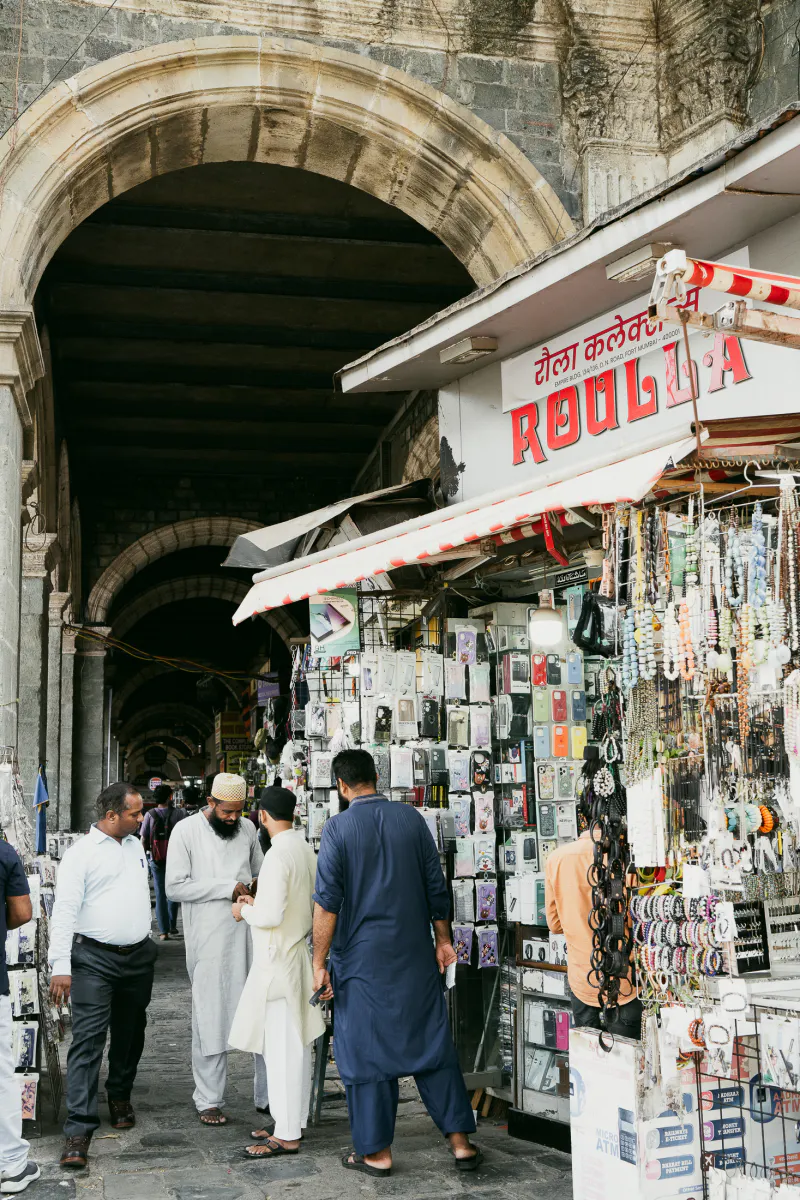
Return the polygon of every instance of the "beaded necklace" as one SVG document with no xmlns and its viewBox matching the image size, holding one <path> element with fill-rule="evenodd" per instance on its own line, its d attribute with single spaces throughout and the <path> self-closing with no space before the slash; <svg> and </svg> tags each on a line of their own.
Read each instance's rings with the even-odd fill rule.
<svg viewBox="0 0 800 1200">
<path fill-rule="evenodd" d="M 738 529 L 733 517 L 728 527 L 727 535 L 725 561 L 725 582 L 727 602 L 731 609 L 739 608 L 744 597 L 744 569 Z M 736 584 L 736 590 L 734 590 L 734 575 Z"/>
<path fill-rule="evenodd" d="M 681 678 L 685 681 L 691 680 L 695 674 L 695 658 L 691 635 L 691 620 L 687 601 L 685 597 L 680 604 L 678 620 L 679 626 L 678 653 L 678 661 Z"/>
<path fill-rule="evenodd" d="M 679 627 L 675 612 L 675 606 L 673 602 L 668 602 L 665 609 L 662 631 L 662 668 L 665 678 L 669 680 L 676 680 L 680 672 L 679 662 Z"/>
</svg>

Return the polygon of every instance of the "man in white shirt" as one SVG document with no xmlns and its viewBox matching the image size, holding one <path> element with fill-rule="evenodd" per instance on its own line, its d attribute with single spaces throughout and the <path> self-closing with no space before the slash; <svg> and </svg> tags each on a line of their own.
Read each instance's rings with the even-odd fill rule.
<svg viewBox="0 0 800 1200">
<path fill-rule="evenodd" d="M 226 1088 L 228 1037 L 252 958 L 251 938 L 246 924 L 235 925 L 231 919 L 231 903 L 249 891 L 264 859 L 254 826 L 241 818 L 248 787 L 243 776 L 221 772 L 215 777 L 207 808 L 177 824 L 170 839 L 166 873 L 167 899 L 181 902 L 188 974 L 192 984 L 192 1067 L 195 1083 L 194 1100 L 200 1122 L 211 1127 L 228 1123 L 223 1109 Z M 259 1111 L 268 1108 L 266 1071 L 259 1053 L 254 1064 L 254 1102 Z"/>
<path fill-rule="evenodd" d="M 306 940 L 312 928 L 316 856 L 301 831 L 292 829 L 296 796 L 289 790 L 276 786 L 264 788 L 258 803 L 259 819 L 272 841 L 260 872 L 256 898 L 244 894 L 233 904 L 233 916 L 249 925 L 253 936 L 253 962 L 230 1032 L 230 1045 L 265 1055 L 271 1114 L 276 1121 L 272 1138 L 265 1129 L 254 1131 L 253 1136 L 262 1140 L 244 1151 L 251 1158 L 270 1158 L 297 1153 L 309 1110 L 311 1071 L 311 1043 L 325 1031 L 319 1009 L 308 1004 L 314 990 L 311 960 Z"/>
<path fill-rule="evenodd" d="M 64 1168 L 85 1168 L 91 1136 L 100 1123 L 98 1113 L 99 1073 L 107 1035 L 110 1028 L 107 1092 L 112 1127 L 124 1130 L 136 1124 L 130 1097 L 145 1039 L 146 1011 L 150 1001 L 157 948 L 150 936 L 151 916 L 148 867 L 137 833 L 142 821 L 142 796 L 129 783 L 115 783 L 104 790 L 97 799 L 98 821 L 85 836 L 68 849 L 60 865 L 50 932 L 51 997 L 57 1005 L 71 997 L 73 1036 L 67 1060 L 65 1147 L 60 1162 Z"/>
</svg>

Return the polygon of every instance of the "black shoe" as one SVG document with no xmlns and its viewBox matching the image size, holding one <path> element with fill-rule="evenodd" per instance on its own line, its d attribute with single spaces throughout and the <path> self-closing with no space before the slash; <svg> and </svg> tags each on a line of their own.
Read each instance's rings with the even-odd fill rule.
<svg viewBox="0 0 800 1200">
<path fill-rule="evenodd" d="M 60 1166 L 72 1169 L 80 1169 L 85 1168 L 87 1164 L 90 1141 L 90 1137 L 75 1137 L 67 1137 L 60 1161 Z"/>
<path fill-rule="evenodd" d="M 19 1193 L 25 1190 L 29 1184 L 39 1179 L 41 1173 L 37 1164 L 31 1161 L 29 1161 L 24 1169 L 18 1175 L 4 1179 L 0 1184 L 0 1193 L 5 1194 L 14 1194 Z"/>
<path fill-rule="evenodd" d="M 108 1102 L 111 1126 L 115 1129 L 127 1129 L 131 1128 L 135 1125 L 136 1121 L 135 1113 L 129 1100 L 114 1100 L 109 1097 Z"/>
</svg>

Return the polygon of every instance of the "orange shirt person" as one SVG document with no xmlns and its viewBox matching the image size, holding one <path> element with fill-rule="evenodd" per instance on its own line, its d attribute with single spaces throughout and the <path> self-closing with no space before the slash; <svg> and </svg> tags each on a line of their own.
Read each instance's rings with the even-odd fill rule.
<svg viewBox="0 0 800 1200">
<path fill-rule="evenodd" d="M 574 842 L 560 846 L 548 858 L 545 865 L 545 896 L 547 924 L 552 933 L 565 935 L 567 948 L 568 981 L 575 1026 L 601 1029 L 598 989 L 590 981 L 593 933 L 589 925 L 589 916 L 592 910 L 592 888 L 587 878 L 594 859 L 594 845 L 590 834 L 587 830 Z M 618 1011 L 609 1028 L 613 1034 L 638 1040 L 641 1034 L 642 1005 L 637 996 L 629 970 L 628 979 L 621 981 Z"/>
</svg>

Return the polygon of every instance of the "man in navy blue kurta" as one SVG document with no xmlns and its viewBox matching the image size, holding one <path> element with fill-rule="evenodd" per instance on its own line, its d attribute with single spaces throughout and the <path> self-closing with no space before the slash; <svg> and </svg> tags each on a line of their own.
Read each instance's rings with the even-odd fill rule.
<svg viewBox="0 0 800 1200">
<path fill-rule="evenodd" d="M 350 805 L 324 825 L 318 861 L 315 898 L 314 947 L 315 986 L 329 985 L 336 997 L 335 1055 L 340 1076 L 345 1086 L 355 1151 L 342 1159 L 345 1166 L 384 1176 L 391 1168 L 391 1153 L 398 1098 L 398 1077 L 413 1075 L 424 1103 L 443 1134 L 448 1135 L 458 1169 L 477 1167 L 480 1157 L 466 1135 L 476 1127 L 448 1023 L 442 973 L 455 958 L 449 927 L 450 900 L 436 848 L 427 825 L 414 808 L 377 794 L 374 760 L 365 750 L 341 752 L 333 763 L 341 798 Z M 330 977 L 324 967 L 330 946 Z"/>
</svg>

